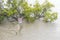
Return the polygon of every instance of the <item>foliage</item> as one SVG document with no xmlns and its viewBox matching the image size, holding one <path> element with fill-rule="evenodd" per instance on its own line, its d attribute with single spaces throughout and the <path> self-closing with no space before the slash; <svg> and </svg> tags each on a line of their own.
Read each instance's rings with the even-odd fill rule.
<svg viewBox="0 0 60 40">
<path fill-rule="evenodd" d="M 54 12 L 52 13 L 51 7 L 54 7 L 54 5 L 47 1 L 46 0 L 44 4 L 43 2 L 42 8 L 43 6 L 43 12 L 42 13 L 44 17 L 44 21 L 47 22 L 52 22 L 57 19 L 57 12 Z"/>
<path fill-rule="evenodd" d="M 27 20 L 29 22 L 34 22 L 35 21 L 34 17 L 31 17 L 31 14 L 35 14 L 33 12 L 33 8 L 31 8 L 30 5 L 29 7 L 27 2 L 23 2 L 21 6 L 23 7 L 23 12 L 22 13 L 24 14 L 25 20 Z"/>
<path fill-rule="evenodd" d="M 16 1 L 18 0 L 8 0 L 6 6 L 7 8 L 4 9 L 4 12 L 8 15 L 6 16 L 10 16 L 16 13 L 17 13 L 17 2 Z"/>
<path fill-rule="evenodd" d="M 42 11 L 42 6 L 37 2 L 36 2 L 33 9 L 35 11 L 33 11 L 35 15 L 36 20 L 37 19 L 40 18 L 40 15 Z"/>
<path fill-rule="evenodd" d="M 6 6 L 6 8 L 2 8 L 2 4 L 0 4 L 0 14 L 1 16 L 0 16 L 0 21 L 4 20 L 5 17 L 7 17 L 10 20 L 11 17 L 11 20 L 14 19 L 17 21 L 18 18 L 18 15 L 24 17 L 24 18 L 27 22 L 34 22 L 36 20 L 40 18 L 43 18 L 43 19 L 45 22 L 52 22 L 55 21 L 57 19 L 57 13 L 56 12 L 52 12 L 51 7 L 54 7 L 54 5 L 49 2 L 47 0 L 43 4 L 39 4 L 36 0 L 36 3 L 34 5 L 31 4 L 30 6 L 27 1 L 24 0 L 7 0 L 6 4 L 4 5 L 3 6 Z M 31 6 L 33 6 L 32 8 Z M 3 0 L 4 1 L 4 0 Z M 3 3 L 3 2 L 2 2 Z"/>
<path fill-rule="evenodd" d="M 4 19 L 5 18 L 3 14 L 3 5 L 2 4 L 3 2 L 1 0 L 0 5 L 0 22 L 1 24 Z"/>
<path fill-rule="evenodd" d="M 46 12 L 45 14 L 44 21 L 47 22 L 52 22 L 57 19 L 57 13 Z"/>
<path fill-rule="evenodd" d="M 13 21 L 13 19 L 17 21 L 17 15 L 21 14 L 20 13 L 20 10 L 22 9 L 19 9 L 21 1 L 16 2 L 18 1 L 16 0 L 7 0 L 7 3 L 4 5 L 8 8 L 4 8 L 4 13 L 6 13 L 7 18 L 12 21 Z"/>
</svg>

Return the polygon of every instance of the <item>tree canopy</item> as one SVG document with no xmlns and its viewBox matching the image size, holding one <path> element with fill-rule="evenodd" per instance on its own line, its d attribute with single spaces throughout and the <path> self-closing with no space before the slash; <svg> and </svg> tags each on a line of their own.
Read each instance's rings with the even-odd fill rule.
<svg viewBox="0 0 60 40">
<path fill-rule="evenodd" d="M 24 17 L 24 19 L 28 22 L 33 22 L 38 19 L 40 18 L 44 18 L 42 19 L 46 22 L 52 22 L 56 20 L 57 18 L 57 12 L 52 12 L 51 8 L 55 6 L 46 0 L 44 3 L 40 4 L 39 2 L 35 2 L 35 4 L 33 6 L 32 4 L 28 4 L 28 2 L 24 0 L 8 0 L 5 2 L 7 3 L 3 5 L 4 1 L 4 0 L 1 2 L 0 3 L 0 22 L 4 20 L 4 18 L 7 18 L 5 17 L 9 18 L 13 18 L 15 20 L 19 19 L 18 18 L 18 15 Z M 7 8 L 4 8 L 5 5 Z M 32 5 L 33 7 L 30 6 Z M 12 20 L 12 19 L 11 19 L 11 20 Z"/>
</svg>

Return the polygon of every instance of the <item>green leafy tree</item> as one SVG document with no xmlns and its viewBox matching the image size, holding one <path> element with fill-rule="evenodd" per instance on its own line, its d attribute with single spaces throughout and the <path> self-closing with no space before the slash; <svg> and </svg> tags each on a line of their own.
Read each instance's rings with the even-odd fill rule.
<svg viewBox="0 0 60 40">
<path fill-rule="evenodd" d="M 4 5 L 8 8 L 4 8 L 4 12 L 5 12 L 8 19 L 12 21 L 12 20 L 15 21 L 13 20 L 14 18 L 17 22 L 17 15 L 19 15 L 21 10 L 20 8 L 19 10 L 21 3 L 24 1 L 20 0 L 21 1 L 15 0 L 7 0 L 7 3 Z"/>
<path fill-rule="evenodd" d="M 23 2 L 21 5 L 23 8 L 24 9 L 23 12 L 25 19 L 29 22 L 34 22 L 35 20 L 35 18 L 31 16 L 33 14 L 34 16 L 33 9 L 33 8 L 29 6 L 27 2 Z"/>
<path fill-rule="evenodd" d="M 57 13 L 56 12 L 52 13 L 47 11 L 45 14 L 44 21 L 47 22 L 52 22 L 56 20 L 57 18 Z"/>
<path fill-rule="evenodd" d="M 36 20 L 37 19 L 41 17 L 40 16 L 42 9 L 42 7 L 37 1 L 34 6 L 33 11 L 35 15 Z"/>
<path fill-rule="evenodd" d="M 46 0 L 43 4 L 42 7 L 43 7 L 43 11 L 41 16 L 43 16 L 45 22 L 52 22 L 57 19 L 57 12 L 54 12 L 52 13 L 51 7 L 53 7 L 55 6 Z"/>
<path fill-rule="evenodd" d="M 4 16 L 3 8 L 4 8 L 2 3 L 4 2 L 2 0 L 0 3 L 0 23 L 2 23 L 2 21 L 3 21 L 5 17 Z"/>
<path fill-rule="evenodd" d="M 47 1 L 49 0 L 46 0 L 43 4 L 39 4 L 36 0 L 36 2 L 33 6 L 32 4 L 33 7 L 31 7 L 31 4 L 30 6 L 26 0 L 7 0 L 6 4 L 4 6 L 8 7 L 6 8 L 1 8 L 2 6 L 1 5 L 3 4 L 0 4 L 0 13 L 2 16 L 0 16 L 1 18 L 0 17 L 1 21 L 3 18 L 4 20 L 4 14 L 6 18 L 7 17 L 9 20 L 11 17 L 11 21 L 13 19 L 17 20 L 18 16 L 19 14 L 19 16 L 23 16 L 25 20 L 29 22 L 33 22 L 38 19 L 40 18 L 44 18 L 42 19 L 46 22 L 52 22 L 56 20 L 57 18 L 57 13 L 56 12 L 52 12 L 51 7 L 54 7 L 54 5 L 49 2 Z M 3 1 L 4 1 L 5 0 L 3 0 Z M 3 15 L 2 15 L 2 14 L 3 14 Z"/>
</svg>

